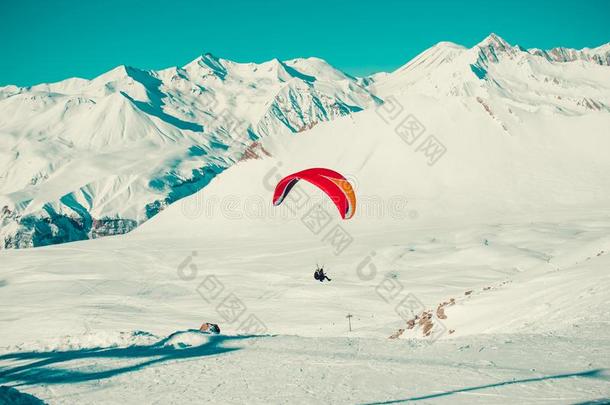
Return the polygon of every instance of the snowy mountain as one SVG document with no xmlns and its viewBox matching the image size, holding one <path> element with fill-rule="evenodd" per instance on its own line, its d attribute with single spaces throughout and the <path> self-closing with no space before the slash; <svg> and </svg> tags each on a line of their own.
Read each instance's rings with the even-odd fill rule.
<svg viewBox="0 0 610 405">
<path fill-rule="evenodd" d="M 321 122 L 377 105 L 380 101 L 356 81 L 319 59 L 274 60 L 260 64 L 233 62 L 205 54 L 183 67 L 151 72 L 123 65 L 92 80 L 75 79 L 23 88 L 8 86 L 0 89 L 0 194 L 2 247 L 30 247 L 128 232 L 173 202 L 202 188 L 213 178 L 238 160 L 264 154 L 251 143 L 272 134 L 301 132 Z"/>
<path fill-rule="evenodd" d="M 608 77 L 608 61 L 610 57 L 610 43 L 593 49 L 576 50 L 563 48 L 555 48 L 549 51 L 527 50 L 519 46 L 512 46 L 496 34 L 492 34 L 470 49 L 448 42 L 442 42 L 425 51 L 406 64 L 380 81 L 375 81 L 371 89 L 381 96 L 398 93 L 417 92 L 422 94 L 481 98 L 481 105 L 486 104 L 482 100 L 497 99 L 502 105 L 497 109 L 506 109 L 512 106 L 537 111 L 545 110 L 565 114 L 581 115 L 590 110 L 610 111 L 610 85 Z"/>
<path fill-rule="evenodd" d="M 261 64 L 232 62 L 206 53 L 185 66 L 150 72 L 123 65 L 92 80 L 75 79 L 23 88 L 12 86 L 0 88 L 0 168 L 1 246 L 5 248 L 38 246 L 128 232 L 176 201 L 205 187 L 214 177 L 241 160 L 268 156 L 262 140 L 309 130 L 317 124 L 366 109 L 377 108 L 384 101 L 404 97 L 401 107 L 421 103 L 421 97 L 436 101 L 431 106 L 446 106 L 447 112 L 470 120 L 468 127 L 478 131 L 489 126 L 506 134 L 528 134 L 553 143 L 552 132 L 574 127 L 602 134 L 610 110 L 609 45 L 579 51 L 560 48 L 547 51 L 529 50 L 514 46 L 493 34 L 470 49 L 442 41 L 390 74 L 382 73 L 361 79 L 346 75 L 319 58 L 269 61 Z M 451 136 L 451 126 L 429 109 L 416 116 L 427 125 L 438 124 L 437 134 L 446 139 Z M 567 159 L 578 166 L 577 155 Z"/>
</svg>

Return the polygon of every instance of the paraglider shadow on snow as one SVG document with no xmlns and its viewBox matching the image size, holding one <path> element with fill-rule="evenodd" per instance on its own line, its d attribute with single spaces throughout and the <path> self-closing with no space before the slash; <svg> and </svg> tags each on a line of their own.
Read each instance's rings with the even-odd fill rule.
<svg viewBox="0 0 610 405">
<path fill-rule="evenodd" d="M 149 366 L 174 360 L 179 360 L 223 354 L 242 349 L 222 347 L 225 342 L 253 338 L 255 335 L 237 336 L 209 335 L 207 342 L 198 346 L 176 347 L 167 344 L 175 334 L 149 345 L 135 345 L 124 347 L 102 347 L 59 351 L 37 352 L 19 352 L 1 355 L 0 361 L 11 361 L 20 362 L 18 366 L 0 368 L 0 383 L 12 382 L 14 387 L 26 385 L 41 384 L 58 384 L 75 383 L 108 378 L 143 369 Z M 137 364 L 107 369 L 101 361 L 133 360 L 136 359 L 145 359 Z M 71 369 L 65 363 L 72 361 L 87 360 L 92 359 L 91 364 L 79 364 L 77 369 Z M 21 364 L 25 361 L 32 361 L 27 364 Z"/>
<path fill-rule="evenodd" d="M 589 378 L 608 379 L 608 376 L 604 374 L 608 369 L 595 369 L 587 371 L 537 377 L 521 379 L 516 379 L 483 385 L 463 388 L 449 391 L 433 393 L 433 394 L 377 402 L 368 403 L 365 405 L 378 405 L 395 404 L 407 402 L 425 400 L 448 396 L 455 394 L 505 386 L 515 384 L 522 384 L 527 383 L 578 377 Z"/>
</svg>

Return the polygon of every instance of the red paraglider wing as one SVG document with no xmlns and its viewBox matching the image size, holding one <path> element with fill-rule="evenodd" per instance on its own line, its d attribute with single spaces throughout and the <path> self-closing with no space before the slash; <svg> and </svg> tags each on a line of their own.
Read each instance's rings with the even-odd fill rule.
<svg viewBox="0 0 610 405">
<path fill-rule="evenodd" d="M 355 215 L 356 199 L 354 191 L 350 183 L 339 173 L 330 169 L 320 168 L 311 168 L 290 175 L 280 180 L 276 186 L 273 198 L 273 205 L 280 205 L 292 188 L 300 180 L 304 180 L 318 187 L 328 195 L 336 206 L 342 218 L 347 220 Z"/>
</svg>

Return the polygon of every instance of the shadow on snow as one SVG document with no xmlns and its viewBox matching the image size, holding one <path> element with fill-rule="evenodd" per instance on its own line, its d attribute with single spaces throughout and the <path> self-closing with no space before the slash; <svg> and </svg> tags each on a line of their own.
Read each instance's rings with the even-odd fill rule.
<svg viewBox="0 0 610 405">
<path fill-rule="evenodd" d="M 139 370 L 154 364 L 164 363 L 170 361 L 217 355 L 234 351 L 241 349 L 222 347 L 226 341 L 247 339 L 255 336 L 233 336 L 209 335 L 209 340 L 205 343 L 198 346 L 176 347 L 166 344 L 176 333 L 155 343 L 148 345 L 134 345 L 126 347 L 103 347 L 60 351 L 38 352 L 19 352 L 7 354 L 0 356 L 0 361 L 12 360 L 16 362 L 31 361 L 27 364 L 0 368 L 0 383 L 17 383 L 13 386 L 40 384 L 56 384 L 75 383 L 109 378 L 122 374 Z M 135 364 L 113 368 L 106 368 L 97 361 L 84 365 L 79 364 L 77 368 L 71 368 L 64 363 L 86 359 L 111 360 L 144 360 Z"/>
<path fill-rule="evenodd" d="M 448 396 L 461 393 L 516 384 L 520 384 L 550 380 L 579 377 L 590 378 L 608 379 L 604 374 L 607 369 L 594 369 L 588 371 L 572 373 L 546 376 L 506 381 L 464 388 L 425 395 L 406 398 L 386 401 L 368 403 L 365 405 L 371 405 L 394 404 L 412 401 L 417 401 L 431 399 Z"/>
</svg>

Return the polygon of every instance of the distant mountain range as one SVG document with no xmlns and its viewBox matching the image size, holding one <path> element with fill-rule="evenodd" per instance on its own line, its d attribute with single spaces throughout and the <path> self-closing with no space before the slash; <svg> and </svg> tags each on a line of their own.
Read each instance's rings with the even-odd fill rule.
<svg viewBox="0 0 610 405">
<path fill-rule="evenodd" d="M 595 116 L 610 114 L 610 44 L 583 50 L 556 48 L 547 51 L 512 46 L 494 33 L 470 49 L 444 41 L 427 50 L 394 72 L 377 74 L 361 78 L 351 77 L 316 57 L 281 61 L 276 59 L 263 63 L 237 63 L 206 54 L 186 65 L 152 72 L 122 65 L 92 80 L 74 78 L 55 83 L 24 87 L 8 86 L 0 88 L 0 248 L 34 247 L 128 232 L 180 199 L 199 191 L 225 170 L 243 160 L 261 158 L 269 154 L 263 145 L 268 138 L 298 136 L 322 122 L 379 107 L 395 96 L 479 104 L 485 115 L 472 115 L 472 120 L 488 120 L 502 132 L 510 135 L 518 125 L 539 125 L 526 119 L 516 111 L 588 121 L 584 128 L 603 131 Z M 549 130 L 543 125 L 532 132 Z"/>
</svg>

